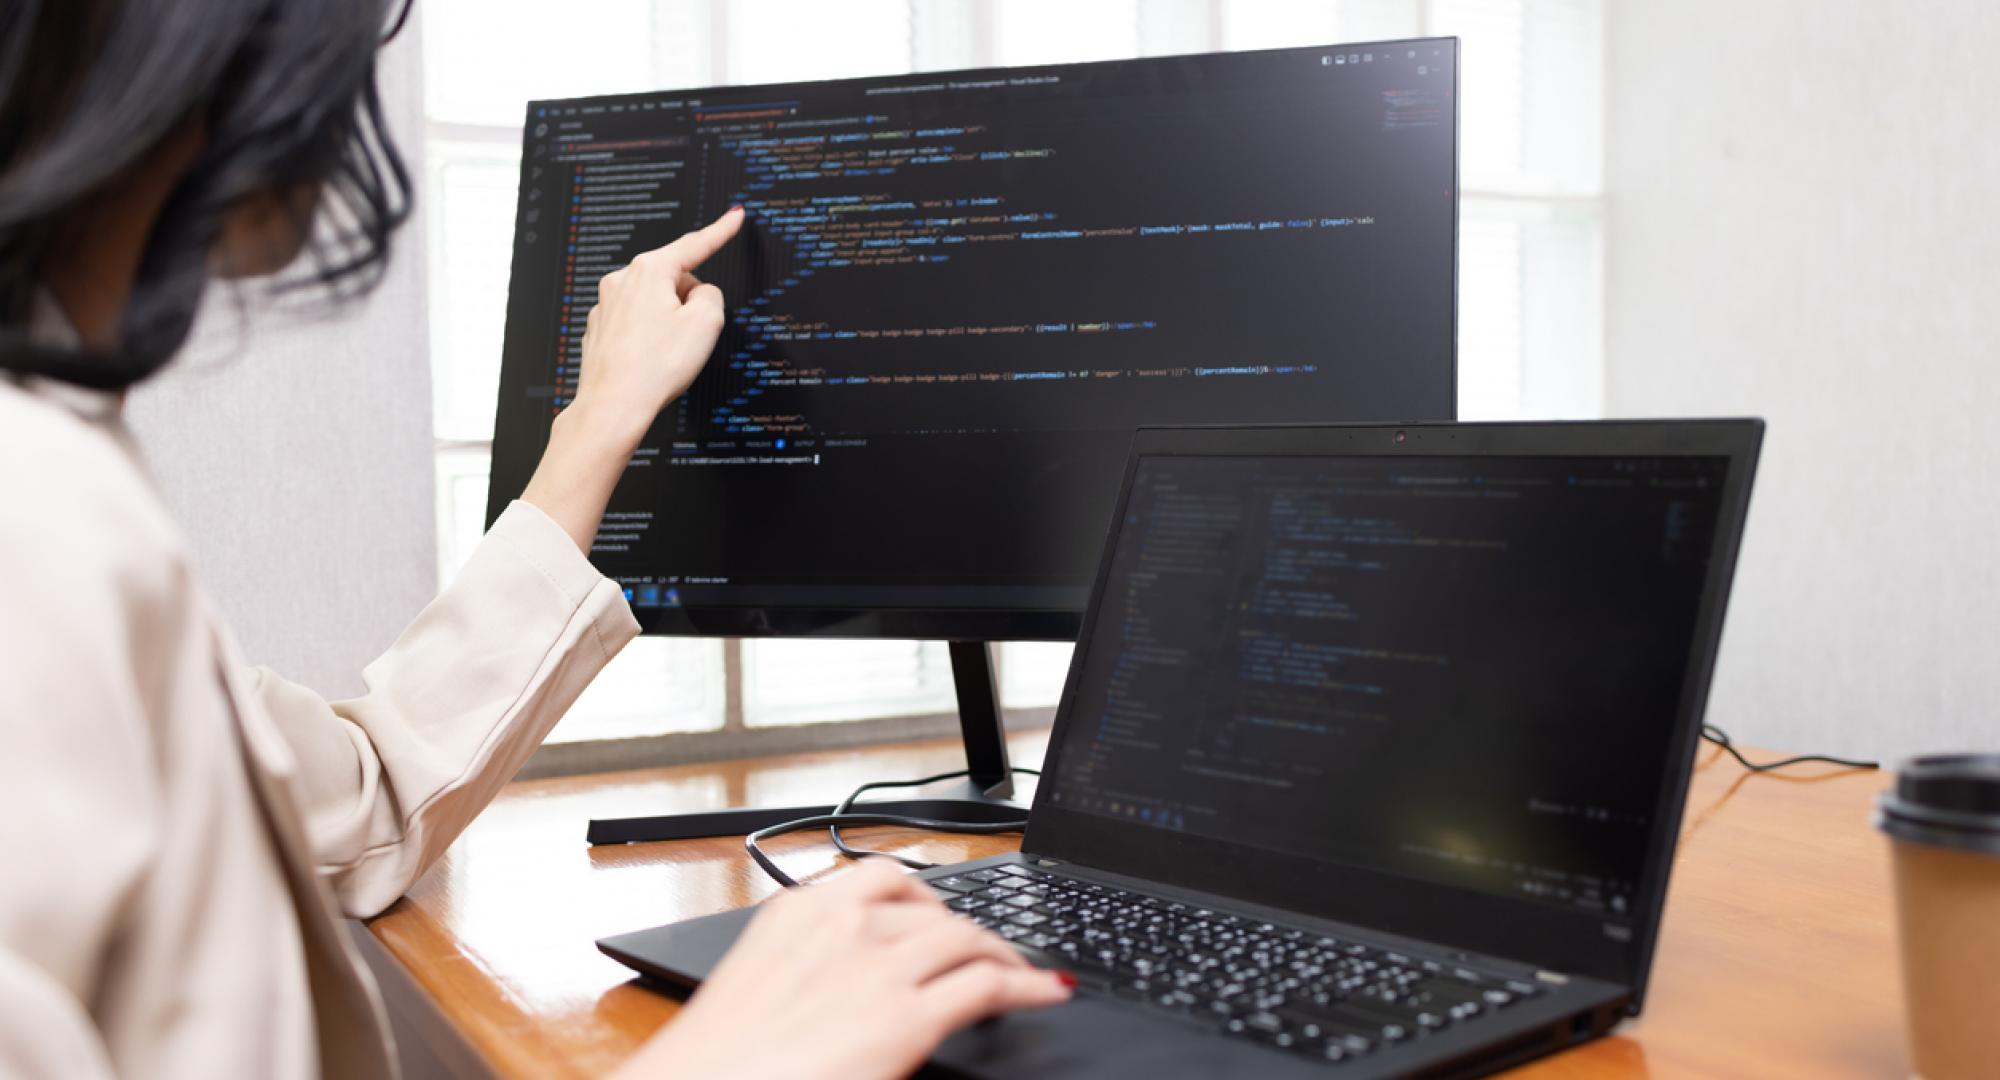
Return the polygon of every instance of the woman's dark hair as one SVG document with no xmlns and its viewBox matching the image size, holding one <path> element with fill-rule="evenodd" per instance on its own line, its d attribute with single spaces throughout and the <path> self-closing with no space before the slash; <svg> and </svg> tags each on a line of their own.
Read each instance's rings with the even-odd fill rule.
<svg viewBox="0 0 2000 1080">
<path fill-rule="evenodd" d="M 375 80 L 376 49 L 407 15 L 407 0 L 0 0 L 0 372 L 34 374 L 101 389 L 127 388 L 164 367 L 184 343 L 207 285 L 215 245 L 231 212 L 251 201 L 269 200 L 293 215 L 313 254 L 307 282 L 347 295 L 367 290 L 381 278 L 392 234 L 408 215 L 411 184 L 386 128 Z M 55 348 L 28 340 L 28 319 L 49 264 L 96 206 L 190 120 L 200 120 L 206 138 L 189 170 L 172 191 L 147 242 L 117 344 L 109 350 Z"/>
</svg>

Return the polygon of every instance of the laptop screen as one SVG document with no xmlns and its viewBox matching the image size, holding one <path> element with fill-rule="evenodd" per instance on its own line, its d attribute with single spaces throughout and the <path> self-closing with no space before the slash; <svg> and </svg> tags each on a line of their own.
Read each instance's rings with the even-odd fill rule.
<svg viewBox="0 0 2000 1080">
<path fill-rule="evenodd" d="M 1261 457 L 1152 455 L 1140 458 L 1041 802 L 1072 813 L 1522 901 L 1590 916 L 1614 942 L 1633 916 L 1668 763 L 1727 475 L 1727 456 L 1323 456 Z"/>
</svg>

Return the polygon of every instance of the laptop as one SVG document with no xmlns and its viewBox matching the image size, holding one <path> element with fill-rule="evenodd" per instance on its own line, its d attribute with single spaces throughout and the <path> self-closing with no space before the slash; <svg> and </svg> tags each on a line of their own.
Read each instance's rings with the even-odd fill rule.
<svg viewBox="0 0 2000 1080">
<path fill-rule="evenodd" d="M 950 907 L 1005 936 L 1039 964 L 1072 970 L 1081 985 L 1072 1003 L 977 1025 L 948 1039 L 931 1064 L 973 1077 L 1126 1076 L 1361 1077 L 1485 1073 L 1594 1038 L 1640 1012 L 1764 425 L 1758 420 L 1706 421 L 1142 429 L 1136 436 L 1020 851 L 923 873 Z M 684 988 L 700 983 L 749 918 L 747 909 L 607 939 L 599 948 L 639 972 Z"/>
</svg>

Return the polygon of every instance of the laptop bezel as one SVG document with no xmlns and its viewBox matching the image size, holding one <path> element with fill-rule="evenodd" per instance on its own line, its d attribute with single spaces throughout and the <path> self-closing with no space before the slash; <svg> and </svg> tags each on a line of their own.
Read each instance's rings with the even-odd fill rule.
<svg viewBox="0 0 2000 1080">
<path fill-rule="evenodd" d="M 1079 685 L 1113 565 L 1118 535 L 1143 458 L 1161 455 L 1240 456 L 1703 456 L 1729 459 L 1695 625 L 1632 914 L 1629 941 L 1582 934 L 1587 916 L 1542 904 L 1321 861 L 1284 856 L 1052 805 L 1047 784 L 1038 790 L 1021 850 L 1032 856 L 1062 860 L 1353 924 L 1608 981 L 1632 989 L 1630 1012 L 1639 1011 L 1656 944 L 1669 875 L 1748 509 L 1764 423 L 1756 419 L 1479 424 L 1450 423 L 1146 427 L 1136 433 L 1051 735 L 1044 774 L 1057 777 Z M 1300 877 L 1301 864 L 1317 871 Z"/>
</svg>

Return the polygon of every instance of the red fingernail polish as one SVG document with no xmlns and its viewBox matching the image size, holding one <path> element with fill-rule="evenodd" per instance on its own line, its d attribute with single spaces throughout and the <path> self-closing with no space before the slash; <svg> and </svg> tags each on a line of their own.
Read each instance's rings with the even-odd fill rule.
<svg viewBox="0 0 2000 1080">
<path fill-rule="evenodd" d="M 1074 975 L 1067 971 L 1058 970 L 1054 973 L 1057 979 L 1065 988 L 1074 989 L 1077 984 L 1077 981 Z"/>
<path fill-rule="evenodd" d="M 742 204 L 735 204 L 730 208 L 730 212 L 744 211 L 744 208 Z"/>
</svg>

